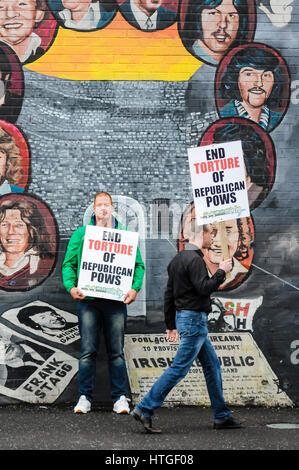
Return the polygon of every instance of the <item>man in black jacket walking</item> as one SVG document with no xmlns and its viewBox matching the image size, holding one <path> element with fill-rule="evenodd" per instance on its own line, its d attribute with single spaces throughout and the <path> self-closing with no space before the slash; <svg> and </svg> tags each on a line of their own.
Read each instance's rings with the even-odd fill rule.
<svg viewBox="0 0 299 470">
<path fill-rule="evenodd" d="M 216 290 L 223 282 L 227 273 L 232 269 L 232 260 L 228 259 L 221 262 L 215 274 L 210 279 L 205 265 L 201 248 L 209 248 L 216 233 L 212 225 L 197 226 L 191 224 L 189 242 L 182 251 L 177 254 L 168 266 L 168 281 L 165 294 L 164 311 L 167 330 L 167 341 L 176 342 L 180 339 L 180 345 L 171 366 L 165 370 L 142 400 L 134 409 L 131 414 L 136 420 L 141 422 L 143 426 L 148 433 L 162 432 L 152 427 L 152 417 L 155 409 L 161 405 L 172 388 L 186 376 L 194 360 L 198 357 L 202 365 L 209 395 L 214 413 L 214 429 L 240 428 L 240 424 L 233 419 L 223 397 L 221 371 L 219 361 L 212 345 L 208 337 L 207 320 L 207 315 L 211 310 L 210 294 Z"/>
</svg>

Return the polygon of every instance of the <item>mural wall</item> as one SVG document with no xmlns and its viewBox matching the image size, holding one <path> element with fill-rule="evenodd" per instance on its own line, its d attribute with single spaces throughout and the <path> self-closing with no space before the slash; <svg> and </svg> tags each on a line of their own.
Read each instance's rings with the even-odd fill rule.
<svg viewBox="0 0 299 470">
<path fill-rule="evenodd" d="M 299 402 L 299 280 L 297 262 L 299 252 L 298 155 L 299 25 L 299 5 L 296 1 L 264 0 L 84 0 L 0 0 L 0 396 L 0 404 L 21 402 L 40 403 L 76 402 L 77 396 L 77 378 L 80 343 L 75 302 L 62 286 L 61 266 L 72 231 L 89 222 L 94 194 L 101 190 L 111 192 L 118 218 L 132 230 L 139 231 L 141 252 L 146 264 L 145 281 L 135 303 L 130 306 L 126 343 L 128 378 L 133 400 L 137 401 L 172 359 L 177 346 L 164 342 L 163 299 L 167 278 L 167 264 L 187 241 L 188 225 L 195 216 L 187 153 L 187 148 L 241 139 L 244 156 L 250 216 L 222 222 L 212 245 L 204 254 L 209 273 L 216 271 L 223 253 L 233 257 L 233 271 L 213 297 L 213 310 L 208 319 L 210 335 L 223 369 L 225 395 L 229 404 L 296 406 Z M 186 382 L 170 395 L 166 403 L 207 404 L 200 364 L 195 363 Z M 101 340 L 96 388 L 96 401 L 110 404 L 105 347 Z"/>
</svg>

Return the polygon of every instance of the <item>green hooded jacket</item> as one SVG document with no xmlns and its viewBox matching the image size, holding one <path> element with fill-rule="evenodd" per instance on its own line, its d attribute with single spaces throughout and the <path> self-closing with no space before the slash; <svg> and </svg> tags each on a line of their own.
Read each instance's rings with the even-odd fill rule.
<svg viewBox="0 0 299 470">
<path fill-rule="evenodd" d="M 77 283 L 79 275 L 84 239 L 86 228 L 86 226 L 82 226 L 73 233 L 70 239 L 62 266 L 62 277 L 64 286 L 69 293 L 73 287 L 77 287 Z M 137 248 L 134 273 L 133 277 L 132 288 L 138 292 L 141 289 L 145 270 L 145 266 L 138 246 Z M 115 228 L 117 229 L 128 230 L 122 224 L 115 219 Z M 93 216 L 88 225 L 95 225 Z M 93 297 L 85 297 L 85 299 L 90 299 Z"/>
</svg>

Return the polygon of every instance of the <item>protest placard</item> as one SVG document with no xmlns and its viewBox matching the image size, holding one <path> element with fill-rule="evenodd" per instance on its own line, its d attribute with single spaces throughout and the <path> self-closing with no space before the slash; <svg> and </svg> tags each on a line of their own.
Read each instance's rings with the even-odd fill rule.
<svg viewBox="0 0 299 470">
<path fill-rule="evenodd" d="M 89 225 L 86 228 L 84 240 L 78 284 L 78 288 L 87 296 L 104 298 L 121 301 L 132 285 L 139 233 L 135 232 Z"/>
<path fill-rule="evenodd" d="M 219 222 L 249 216 L 249 208 L 246 181 L 245 167 L 241 141 L 233 141 L 188 149 L 189 164 L 194 197 L 195 211 L 197 224 L 201 225 L 213 222 Z"/>
</svg>

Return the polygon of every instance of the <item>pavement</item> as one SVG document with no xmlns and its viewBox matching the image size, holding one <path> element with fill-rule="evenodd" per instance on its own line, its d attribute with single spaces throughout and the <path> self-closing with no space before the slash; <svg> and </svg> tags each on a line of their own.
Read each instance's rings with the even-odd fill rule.
<svg viewBox="0 0 299 470">
<path fill-rule="evenodd" d="M 138 465 L 131 461 L 125 461 L 126 468 L 142 468 L 149 464 L 173 464 L 180 465 L 195 464 L 199 460 L 213 458 L 213 462 L 225 452 L 246 451 L 246 460 L 248 455 L 260 460 L 261 453 L 255 451 L 271 451 L 271 456 L 275 455 L 275 462 L 284 455 L 284 451 L 299 451 L 299 408 L 230 407 L 234 417 L 243 422 L 243 428 L 231 430 L 214 430 L 212 426 L 212 410 L 208 407 L 190 407 L 186 406 L 171 408 L 161 407 L 156 411 L 153 421 L 154 426 L 163 430 L 161 435 L 150 435 L 145 433 L 141 424 L 137 422 L 129 415 L 116 415 L 111 409 L 94 404 L 91 412 L 85 415 L 73 413 L 74 404 L 52 405 L 40 405 L 18 404 L 0 406 L 0 451 L 80 451 L 74 452 L 76 460 L 88 451 L 97 451 L 104 464 L 122 465 L 124 461 L 119 459 L 135 456 L 140 459 Z M 174 455 L 182 456 L 174 462 Z M 189 462 L 182 462 L 182 458 L 186 460 L 189 455 Z M 168 462 L 161 462 L 168 456 Z M 158 460 L 148 461 L 150 457 Z M 24 455 L 18 452 L 20 458 Z"/>
</svg>

